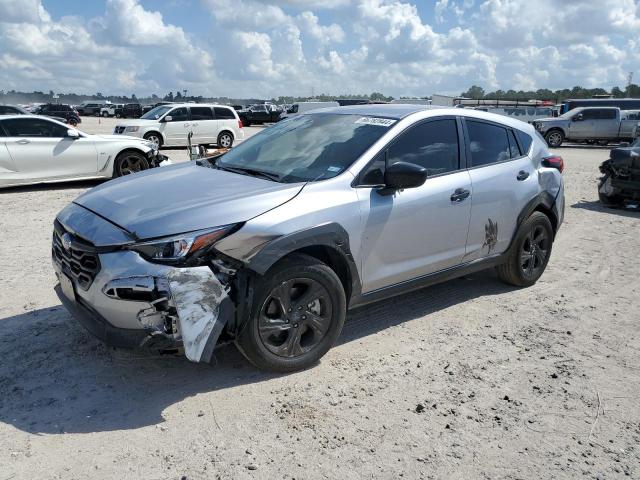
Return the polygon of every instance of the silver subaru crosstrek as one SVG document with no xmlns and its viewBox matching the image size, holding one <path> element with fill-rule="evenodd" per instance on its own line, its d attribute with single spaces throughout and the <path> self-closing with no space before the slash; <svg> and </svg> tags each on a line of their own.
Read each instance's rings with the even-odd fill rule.
<svg viewBox="0 0 640 480">
<path fill-rule="evenodd" d="M 534 284 L 545 270 L 564 211 L 563 159 L 550 154 L 545 143 L 529 124 L 501 116 L 470 110 L 431 108 L 414 105 L 366 105 L 317 110 L 277 123 L 220 156 L 138 173 L 91 189 L 61 211 L 55 220 L 52 252 L 60 299 L 91 333 L 114 347 L 147 347 L 158 351 L 183 352 L 192 362 L 209 361 L 216 345 L 233 341 L 249 360 L 262 369 L 289 371 L 307 367 L 323 356 L 339 337 L 348 309 L 482 269 L 496 267 L 501 279 L 520 288 Z"/>
</svg>

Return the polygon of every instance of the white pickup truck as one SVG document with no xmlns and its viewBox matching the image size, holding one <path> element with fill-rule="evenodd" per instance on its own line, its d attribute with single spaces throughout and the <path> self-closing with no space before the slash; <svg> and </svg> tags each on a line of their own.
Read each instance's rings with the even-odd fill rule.
<svg viewBox="0 0 640 480">
<path fill-rule="evenodd" d="M 100 111 L 100 115 L 103 117 L 111 117 L 116 116 L 116 109 L 121 108 L 122 108 L 123 104 L 110 104 L 103 107 L 102 107 Z"/>
<path fill-rule="evenodd" d="M 537 120 L 531 123 L 545 139 L 548 145 L 553 148 L 559 147 L 566 140 L 600 144 L 605 145 L 610 142 L 633 141 L 640 133 L 640 112 L 636 110 L 621 110 L 615 107 L 582 107 L 573 109 L 556 118 L 549 118 Z"/>
</svg>

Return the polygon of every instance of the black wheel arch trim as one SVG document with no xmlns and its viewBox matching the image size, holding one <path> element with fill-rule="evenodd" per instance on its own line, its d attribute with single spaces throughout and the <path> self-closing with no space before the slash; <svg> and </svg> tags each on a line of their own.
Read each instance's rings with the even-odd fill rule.
<svg viewBox="0 0 640 480">
<path fill-rule="evenodd" d="M 345 292 L 348 296 L 347 300 L 349 304 L 349 297 L 359 296 L 361 289 L 361 283 L 358 269 L 350 249 L 349 235 L 342 226 L 334 222 L 323 224 L 308 228 L 275 238 L 266 244 L 259 252 L 249 259 L 247 266 L 251 270 L 263 276 L 276 262 L 290 254 L 311 247 L 327 247 L 337 254 L 347 267 L 349 276 L 349 292 Z"/>
<path fill-rule="evenodd" d="M 511 241 L 510 248 L 517 235 L 518 230 L 522 224 L 534 211 L 539 210 L 548 215 L 554 216 L 550 219 L 553 229 L 554 238 L 559 228 L 559 222 L 560 218 L 555 199 L 549 192 L 543 191 L 531 199 L 523 208 L 517 218 L 517 224 Z"/>
</svg>

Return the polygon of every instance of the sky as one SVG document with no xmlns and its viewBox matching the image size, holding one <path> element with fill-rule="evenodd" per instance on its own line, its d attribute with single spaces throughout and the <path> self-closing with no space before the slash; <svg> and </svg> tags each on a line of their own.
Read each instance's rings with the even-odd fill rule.
<svg viewBox="0 0 640 480">
<path fill-rule="evenodd" d="M 434 93 L 459 95 L 474 83 L 491 90 L 625 86 L 630 70 L 640 76 L 640 0 L 319 0 L 0 0 L 0 90 L 119 94 L 144 96 L 186 89 L 190 95 L 266 98 L 317 94 L 370 93 L 375 91 L 394 96 L 428 96 Z"/>
</svg>

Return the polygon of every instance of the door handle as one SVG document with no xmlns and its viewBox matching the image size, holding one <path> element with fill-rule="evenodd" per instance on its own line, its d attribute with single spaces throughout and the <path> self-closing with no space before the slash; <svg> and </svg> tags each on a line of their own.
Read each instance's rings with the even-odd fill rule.
<svg viewBox="0 0 640 480">
<path fill-rule="evenodd" d="M 30 141 L 25 139 L 21 140 L 18 140 L 16 143 L 21 145 L 25 145 L 30 143 Z"/>
<path fill-rule="evenodd" d="M 454 202 L 458 203 L 463 201 L 470 196 L 470 191 L 462 188 L 459 188 L 455 190 L 455 191 L 450 197 L 451 201 Z"/>
<path fill-rule="evenodd" d="M 184 123 L 183 126 L 186 127 L 190 125 L 189 123 Z"/>
<path fill-rule="evenodd" d="M 521 170 L 516 177 L 518 181 L 522 181 L 526 180 L 529 176 L 529 173 L 523 170 Z"/>
</svg>

